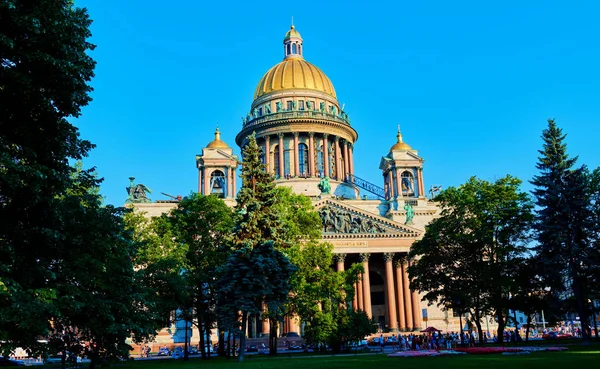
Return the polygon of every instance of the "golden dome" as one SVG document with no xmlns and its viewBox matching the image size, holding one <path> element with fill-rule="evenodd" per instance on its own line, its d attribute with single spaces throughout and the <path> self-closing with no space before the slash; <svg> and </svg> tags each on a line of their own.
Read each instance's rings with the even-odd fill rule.
<svg viewBox="0 0 600 369">
<path fill-rule="evenodd" d="M 273 67 L 268 71 L 264 75 L 259 82 L 255 92 L 254 99 L 271 92 L 295 89 L 305 89 L 318 91 L 326 93 L 336 98 L 335 90 L 329 78 L 317 67 L 301 58 L 287 58 Z"/>
<path fill-rule="evenodd" d="M 393 145 L 390 149 L 390 152 L 395 151 L 405 151 L 412 150 L 412 149 L 407 143 L 403 142 L 402 137 L 402 135 L 399 128 L 398 130 L 397 139 L 397 143 Z"/>
<path fill-rule="evenodd" d="M 284 41 L 292 37 L 296 37 L 301 39 L 301 37 L 300 33 L 296 30 L 294 25 L 292 25 L 290 29 L 286 34 L 284 40 Z"/>
<path fill-rule="evenodd" d="M 208 144 L 207 147 L 208 148 L 216 149 L 229 148 L 229 147 L 225 142 L 220 139 L 220 132 L 218 128 L 217 128 L 215 132 L 215 139 Z"/>
</svg>

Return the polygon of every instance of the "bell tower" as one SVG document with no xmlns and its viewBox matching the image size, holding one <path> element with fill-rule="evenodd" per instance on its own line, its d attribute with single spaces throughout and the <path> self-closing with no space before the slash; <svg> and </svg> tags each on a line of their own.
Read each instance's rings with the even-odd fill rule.
<svg viewBox="0 0 600 369">
<path fill-rule="evenodd" d="M 398 126 L 397 141 L 391 148 L 388 155 L 383 157 L 380 164 L 384 179 L 384 187 L 386 194 L 386 198 L 390 203 L 395 202 L 407 202 L 414 206 L 418 204 L 418 200 L 425 200 L 425 194 L 422 170 L 424 160 L 418 156 L 417 150 L 412 149 L 408 144 L 403 141 L 401 132 Z"/>
<path fill-rule="evenodd" d="M 236 182 L 238 162 L 237 156 L 233 155 L 233 151 L 220 137 L 221 134 L 218 127 L 215 132 L 215 139 L 212 141 L 202 150 L 202 154 L 196 156 L 196 163 L 198 170 L 198 193 L 205 195 L 213 194 L 226 200 L 235 201 L 236 193 Z"/>
</svg>

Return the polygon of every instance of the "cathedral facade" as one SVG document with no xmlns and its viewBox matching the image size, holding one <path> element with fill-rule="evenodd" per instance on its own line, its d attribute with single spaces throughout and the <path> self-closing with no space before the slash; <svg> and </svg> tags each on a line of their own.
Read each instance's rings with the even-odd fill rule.
<svg viewBox="0 0 600 369">
<path fill-rule="evenodd" d="M 283 60 L 269 69 L 259 81 L 249 110 L 243 119 L 243 127 L 236 137 L 235 143 L 241 148 L 247 143 L 247 136 L 254 133 L 263 153 L 262 159 L 268 170 L 274 174 L 278 185 L 291 187 L 294 192 L 310 197 L 322 220 L 322 239 L 334 245 L 335 263 L 332 267 L 343 270 L 354 263 L 361 263 L 365 271 L 356 285 L 353 307 L 364 311 L 378 323 L 383 332 L 408 332 L 431 326 L 444 330 L 460 331 L 458 315 L 443 311 L 422 301 L 418 293 L 410 289 L 407 268 L 411 262 L 406 258 L 412 244 L 423 236 L 427 224 L 437 215 L 438 207 L 426 197 L 423 175 L 423 160 L 415 149 L 405 143 L 399 128 L 395 142 L 391 139 L 389 151 L 380 160 L 381 183 L 372 183 L 355 176 L 353 154 L 358 135 L 345 111 L 339 104 L 333 84 L 324 72 L 303 58 L 303 39 L 293 25 L 283 39 Z M 196 158 L 199 193 L 217 195 L 232 207 L 235 203 L 239 158 L 235 156 L 231 147 L 222 140 L 218 128 L 213 139 Z M 177 205 L 171 201 L 149 204 L 137 204 L 136 207 L 152 216 L 166 211 Z M 301 322 L 295 317 L 288 317 L 281 332 L 294 332 L 302 334 Z M 268 324 L 256 321 L 249 329 L 249 337 L 268 333 Z"/>
</svg>

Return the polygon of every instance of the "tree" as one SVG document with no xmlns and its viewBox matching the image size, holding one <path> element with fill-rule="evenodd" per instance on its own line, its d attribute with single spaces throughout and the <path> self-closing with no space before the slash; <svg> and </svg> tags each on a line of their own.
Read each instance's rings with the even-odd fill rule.
<svg viewBox="0 0 600 369">
<path fill-rule="evenodd" d="M 533 191 L 537 206 L 535 227 L 537 232 L 536 237 L 537 242 L 536 253 L 539 263 L 542 280 L 554 295 L 570 303 L 570 311 L 575 310 L 580 318 L 584 340 L 589 339 L 588 320 L 590 311 L 589 300 L 594 266 L 590 257 L 593 253 L 593 241 L 598 225 L 591 208 L 589 177 L 585 166 L 574 168 L 578 157 L 569 158 L 565 141 L 566 136 L 553 120 L 548 119 L 548 128 L 542 132 L 543 146 L 536 167 L 540 172 L 531 182 L 535 187 Z"/>
<path fill-rule="evenodd" d="M 249 314 L 257 314 L 261 311 L 263 301 L 267 307 L 271 325 L 274 329 L 278 317 L 283 316 L 290 289 L 289 278 L 295 268 L 283 250 L 290 246 L 283 237 L 284 233 L 283 224 L 277 205 L 279 199 L 273 176 L 265 171 L 265 166 L 260 159 L 261 152 L 254 135 L 249 135 L 243 150 L 242 177 L 242 189 L 238 192 L 236 210 L 239 216 L 232 238 L 234 250 L 221 272 L 221 278 L 218 284 L 220 299 L 223 305 L 220 310 L 225 318 L 230 320 L 241 310 L 241 322 L 242 330 L 239 361 L 244 360 L 245 331 Z M 271 354 L 276 354 L 275 340 L 270 340 Z M 230 305 L 229 301 L 233 301 L 235 306 Z"/>
<path fill-rule="evenodd" d="M 169 219 L 172 225 L 175 242 L 186 250 L 185 262 L 184 267 L 186 271 L 185 276 L 186 283 L 185 290 L 188 296 L 187 303 L 179 308 L 184 312 L 192 312 L 191 317 L 185 319 L 195 320 L 200 333 L 200 342 L 202 357 L 207 358 L 205 343 L 209 341 L 210 332 L 216 320 L 215 311 L 216 296 L 215 285 L 219 267 L 227 262 L 230 251 L 229 240 L 234 224 L 234 215 L 231 209 L 221 200 L 214 195 L 206 196 L 199 194 L 192 194 L 183 199 L 169 214 Z"/>
<path fill-rule="evenodd" d="M 87 53 L 95 47 L 88 42 L 90 20 L 85 9 L 77 8 L 68 0 L 46 0 L 27 2 L 9 0 L 0 3 L 0 110 L 0 220 L 0 254 L 2 261 L 0 268 L 0 338 L 5 355 L 16 346 L 31 348 L 38 346 L 36 339 L 49 333 L 51 318 L 58 315 L 55 265 L 56 255 L 64 249 L 63 241 L 70 236 L 64 233 L 63 198 L 72 181 L 70 175 L 74 170 L 69 164 L 69 160 L 78 160 L 85 156 L 94 145 L 81 139 L 77 129 L 67 119 L 79 117 L 82 108 L 91 100 L 89 82 L 93 76 L 95 62 Z"/>
<path fill-rule="evenodd" d="M 408 271 L 411 281 L 411 289 L 427 292 L 424 297 L 431 303 L 436 303 L 446 309 L 452 308 L 462 314 L 468 311 L 478 329 L 480 342 L 482 338 L 481 320 L 489 313 L 498 319 L 498 336 L 501 341 L 511 297 L 518 288 L 514 274 L 524 260 L 532 218 L 531 211 L 532 205 L 526 193 L 518 191 L 521 181 L 511 176 L 507 176 L 492 183 L 472 177 L 468 182 L 456 188 L 452 187 L 442 192 L 436 199 L 440 203 L 441 214 L 428 225 L 423 239 L 414 243 L 408 257 L 414 260 Z"/>
</svg>

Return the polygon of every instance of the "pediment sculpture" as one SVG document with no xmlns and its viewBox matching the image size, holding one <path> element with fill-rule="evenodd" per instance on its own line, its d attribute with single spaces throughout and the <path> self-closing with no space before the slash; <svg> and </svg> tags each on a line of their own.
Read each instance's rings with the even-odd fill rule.
<svg viewBox="0 0 600 369">
<path fill-rule="evenodd" d="M 343 233 L 347 234 L 370 233 L 385 233 L 390 231 L 387 228 L 375 220 L 367 218 L 346 210 L 325 205 L 318 211 L 322 221 L 323 227 L 323 232 L 328 233 Z"/>
</svg>

